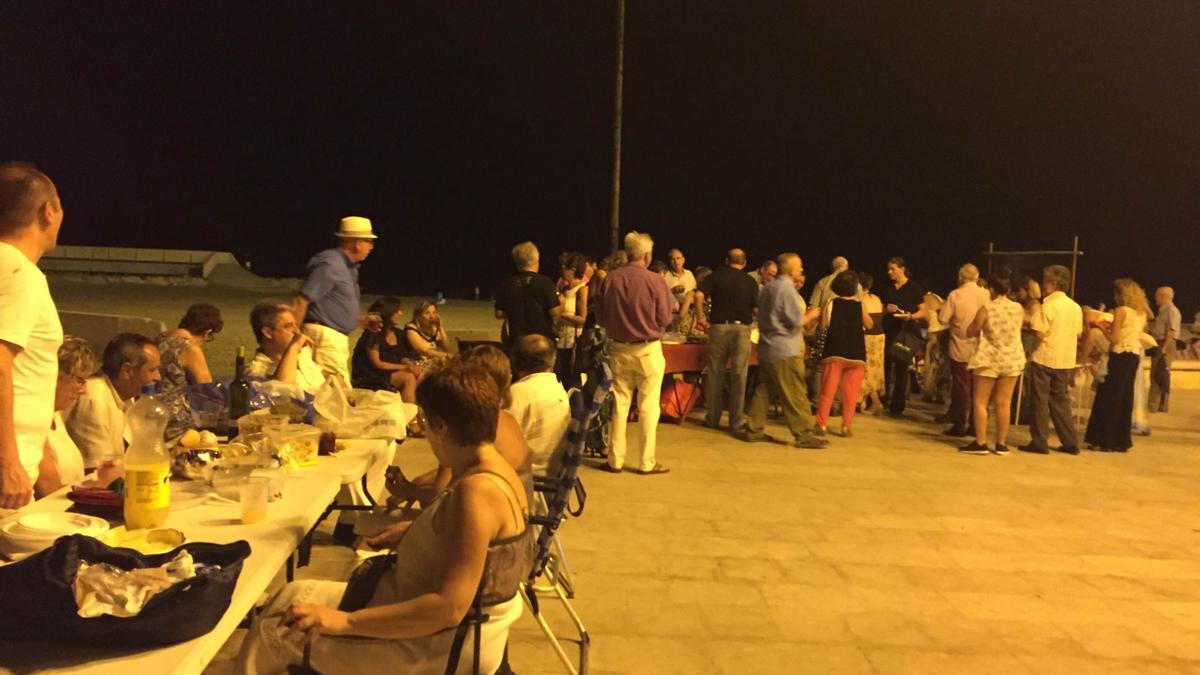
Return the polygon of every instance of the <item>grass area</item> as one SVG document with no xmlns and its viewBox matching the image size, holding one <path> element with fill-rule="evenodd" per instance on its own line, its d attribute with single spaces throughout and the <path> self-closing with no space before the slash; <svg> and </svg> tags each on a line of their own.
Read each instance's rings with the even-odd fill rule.
<svg viewBox="0 0 1200 675">
<path fill-rule="evenodd" d="M 249 313 L 254 305 L 263 300 L 289 301 L 290 293 L 283 290 L 246 290 L 210 287 L 161 286 L 135 283 L 112 283 L 102 284 L 50 279 L 51 292 L 58 309 L 146 317 L 161 321 L 169 327 L 175 326 L 191 304 L 207 302 L 221 309 L 226 328 L 204 348 L 215 377 L 226 378 L 232 375 L 237 345 L 245 345 L 250 352 L 256 343 L 249 326 Z M 499 335 L 499 323 L 494 317 L 491 302 L 462 300 L 448 300 L 440 309 L 444 323 L 451 338 L 458 331 L 486 331 Z M 405 298 L 404 308 L 408 312 L 415 304 L 417 298 Z M 378 296 L 364 296 L 363 305 L 364 309 Z M 357 332 L 351 335 L 351 345 L 358 338 Z"/>
</svg>

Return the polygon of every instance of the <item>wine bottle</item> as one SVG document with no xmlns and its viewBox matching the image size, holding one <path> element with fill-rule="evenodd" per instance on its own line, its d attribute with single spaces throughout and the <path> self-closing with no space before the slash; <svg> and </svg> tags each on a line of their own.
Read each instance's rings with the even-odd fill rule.
<svg viewBox="0 0 1200 675">
<path fill-rule="evenodd" d="M 230 426 L 235 427 L 239 418 L 249 413 L 249 385 L 245 378 L 245 353 L 244 346 L 239 346 L 236 357 L 234 377 L 229 386 L 228 403 L 228 416 Z"/>
</svg>

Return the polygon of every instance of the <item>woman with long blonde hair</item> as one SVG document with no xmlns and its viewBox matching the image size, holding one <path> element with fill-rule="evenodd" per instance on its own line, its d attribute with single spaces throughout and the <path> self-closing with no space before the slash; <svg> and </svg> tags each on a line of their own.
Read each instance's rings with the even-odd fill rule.
<svg viewBox="0 0 1200 675">
<path fill-rule="evenodd" d="M 1144 351 L 1141 338 L 1150 316 L 1150 308 L 1144 291 L 1133 279 L 1121 278 L 1114 282 L 1114 309 L 1111 323 L 1099 326 L 1110 342 L 1107 374 L 1103 382 L 1099 384 L 1084 439 L 1089 449 L 1113 452 L 1126 452 L 1132 445 L 1131 435 L 1135 377 Z"/>
<path fill-rule="evenodd" d="M 450 348 L 436 302 L 431 299 L 421 299 L 414 308 L 413 320 L 403 328 L 408 343 L 411 359 L 423 366 L 439 359 L 450 357 Z"/>
</svg>

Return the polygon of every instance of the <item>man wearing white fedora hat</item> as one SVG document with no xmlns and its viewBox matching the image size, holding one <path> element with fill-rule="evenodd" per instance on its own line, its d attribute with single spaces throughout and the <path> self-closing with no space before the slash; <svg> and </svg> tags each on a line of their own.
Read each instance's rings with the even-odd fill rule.
<svg viewBox="0 0 1200 675">
<path fill-rule="evenodd" d="M 364 217 L 349 216 L 342 219 L 337 233 L 338 246 L 318 253 L 308 261 L 304 282 L 293 300 L 294 313 L 298 322 L 302 324 L 303 332 L 313 343 L 315 361 L 328 372 L 338 374 L 346 385 L 350 382 L 349 357 L 349 334 L 365 324 L 365 318 L 360 312 L 360 289 L 358 283 L 358 267 L 370 253 L 378 236 L 373 233 L 371 221 Z"/>
</svg>

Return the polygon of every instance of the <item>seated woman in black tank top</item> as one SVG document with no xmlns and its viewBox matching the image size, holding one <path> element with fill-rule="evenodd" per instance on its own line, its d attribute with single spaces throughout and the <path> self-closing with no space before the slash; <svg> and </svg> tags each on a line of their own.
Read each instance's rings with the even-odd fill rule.
<svg viewBox="0 0 1200 675">
<path fill-rule="evenodd" d="M 375 301 L 368 310 L 382 316 L 383 328 L 378 334 L 365 329 L 355 346 L 352 358 L 352 386 L 371 390 L 387 389 L 399 392 L 404 402 L 415 403 L 415 390 L 422 373 L 422 369 L 407 358 L 407 344 L 403 333 L 399 328 L 399 323 L 403 321 L 400 299 L 393 296 L 385 296 Z"/>
</svg>

